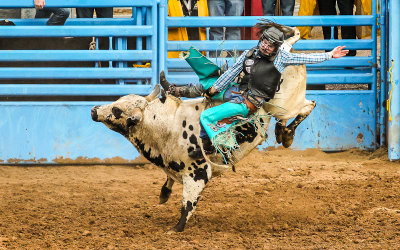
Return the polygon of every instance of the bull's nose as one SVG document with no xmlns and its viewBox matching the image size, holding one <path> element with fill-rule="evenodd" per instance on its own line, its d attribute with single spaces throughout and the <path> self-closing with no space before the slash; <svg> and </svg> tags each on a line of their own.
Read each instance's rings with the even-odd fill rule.
<svg viewBox="0 0 400 250">
<path fill-rule="evenodd" d="M 91 116 L 93 121 L 98 121 L 97 109 L 101 106 L 96 105 L 98 106 L 94 106 L 91 110 Z"/>
<path fill-rule="evenodd" d="M 121 118 L 122 110 L 116 107 L 113 107 L 112 110 L 112 112 L 116 119 L 120 119 Z"/>
</svg>

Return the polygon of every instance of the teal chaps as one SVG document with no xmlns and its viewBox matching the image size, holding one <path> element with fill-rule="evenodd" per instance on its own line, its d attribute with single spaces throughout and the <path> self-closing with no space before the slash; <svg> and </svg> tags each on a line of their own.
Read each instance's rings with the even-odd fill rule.
<svg viewBox="0 0 400 250">
<path fill-rule="evenodd" d="M 231 82 L 227 89 L 213 96 L 212 99 L 226 101 L 225 103 L 208 109 L 202 112 L 200 116 L 200 121 L 202 126 L 212 142 L 217 135 L 226 131 L 231 127 L 238 122 L 237 116 L 240 116 L 246 118 L 249 113 L 247 106 L 243 102 L 244 99 L 242 95 L 238 93 L 238 86 Z M 203 55 L 197 50 L 192 47 L 182 55 L 198 76 L 200 84 L 204 87 L 204 91 L 212 86 L 218 78 L 218 72 L 220 68 Z M 204 137 L 205 135 L 201 133 L 200 137 Z"/>
</svg>

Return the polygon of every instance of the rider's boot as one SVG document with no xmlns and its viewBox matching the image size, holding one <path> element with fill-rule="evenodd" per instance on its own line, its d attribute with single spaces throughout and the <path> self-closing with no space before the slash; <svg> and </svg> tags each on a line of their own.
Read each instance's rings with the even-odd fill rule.
<svg viewBox="0 0 400 250">
<path fill-rule="evenodd" d="M 208 155 L 213 153 L 215 152 L 215 148 L 212 143 L 208 136 L 204 138 L 201 138 L 203 146 L 204 153 Z M 193 159 L 198 159 L 203 158 L 203 155 L 200 147 L 197 147 L 197 148 L 190 152 L 189 153 L 188 155 Z"/>
<path fill-rule="evenodd" d="M 196 93 L 199 91 L 195 91 L 190 87 L 192 86 L 187 85 L 183 86 L 179 86 L 179 87 L 174 84 L 169 83 L 166 79 L 164 71 L 161 71 L 160 74 L 160 83 L 164 90 L 166 90 L 169 94 L 174 96 L 177 97 L 182 97 L 193 98 L 200 97 L 201 95 L 201 93 Z"/>
</svg>

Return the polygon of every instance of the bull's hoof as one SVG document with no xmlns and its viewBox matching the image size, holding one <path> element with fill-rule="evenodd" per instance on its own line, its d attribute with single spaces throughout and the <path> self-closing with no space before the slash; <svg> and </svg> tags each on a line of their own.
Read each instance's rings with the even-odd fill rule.
<svg viewBox="0 0 400 250">
<path fill-rule="evenodd" d="M 180 227 L 177 225 L 176 226 L 170 229 L 170 230 L 166 233 L 170 235 L 173 234 L 181 232 L 183 232 L 184 228 Z"/>
<path fill-rule="evenodd" d="M 287 128 L 285 128 L 282 137 L 282 145 L 286 148 L 290 147 L 292 145 L 294 138 L 295 134 L 295 130 Z"/>
<path fill-rule="evenodd" d="M 169 199 L 169 197 L 160 197 L 159 202 L 159 204 L 163 204 L 167 202 Z"/>
<path fill-rule="evenodd" d="M 172 192 L 173 191 L 163 186 L 162 191 L 161 189 L 161 193 L 159 197 L 159 204 L 162 204 L 168 201 Z"/>
<path fill-rule="evenodd" d="M 276 140 L 278 144 L 281 144 L 283 139 L 282 140 L 283 132 L 285 127 L 278 123 L 276 123 L 275 128 L 275 134 Z"/>
<path fill-rule="evenodd" d="M 165 91 L 168 91 L 171 85 L 166 79 L 165 74 L 165 73 L 166 72 L 162 71 L 160 73 L 159 80 L 160 78 L 160 83 L 162 87 Z"/>
</svg>

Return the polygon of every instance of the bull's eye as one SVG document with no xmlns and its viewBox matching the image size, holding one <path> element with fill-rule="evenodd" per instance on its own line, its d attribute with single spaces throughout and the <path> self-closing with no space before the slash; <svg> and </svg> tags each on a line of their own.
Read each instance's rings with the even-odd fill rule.
<svg viewBox="0 0 400 250">
<path fill-rule="evenodd" d="M 119 119 L 121 118 L 122 110 L 116 107 L 113 107 L 112 110 L 112 114 L 116 117 L 114 118 Z"/>
</svg>

